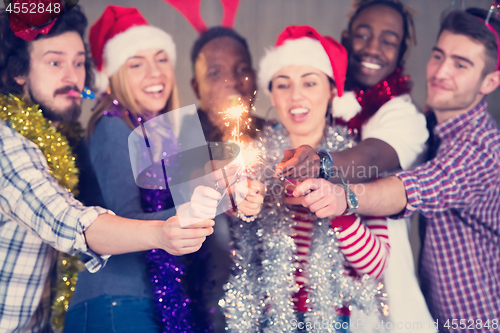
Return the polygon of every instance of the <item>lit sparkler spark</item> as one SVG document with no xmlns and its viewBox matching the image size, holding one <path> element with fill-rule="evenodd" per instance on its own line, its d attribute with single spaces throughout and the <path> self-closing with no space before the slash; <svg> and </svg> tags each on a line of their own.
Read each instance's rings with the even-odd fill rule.
<svg viewBox="0 0 500 333">
<path fill-rule="evenodd" d="M 240 120 L 244 113 L 248 113 L 248 111 L 243 105 L 239 104 L 238 104 L 228 108 L 224 113 L 225 117 L 224 119 L 233 119 Z"/>
<path fill-rule="evenodd" d="M 225 118 L 223 119 L 234 119 L 235 121 L 235 126 L 231 134 L 233 138 L 236 142 L 239 142 L 241 133 L 240 132 L 240 124 L 243 114 L 248 113 L 248 109 L 247 111 L 242 105 L 237 105 L 229 108 L 225 111 Z"/>
<path fill-rule="evenodd" d="M 239 143 L 241 134 L 240 126 L 249 128 L 249 124 L 251 120 L 244 115 L 249 113 L 247 108 L 242 104 L 240 98 L 233 97 L 232 106 L 227 109 L 223 112 L 221 112 L 224 116 L 224 120 L 234 120 L 234 127 L 231 132 L 232 140 L 237 143 Z M 225 124 L 228 128 L 232 121 L 226 121 Z"/>
<path fill-rule="evenodd" d="M 247 170 L 252 168 L 258 164 L 263 162 L 263 159 L 262 159 L 260 150 L 257 148 L 240 142 L 239 144 L 242 154 L 243 159 Z"/>
<path fill-rule="evenodd" d="M 228 108 L 222 113 L 224 117 L 226 127 L 230 127 L 232 123 L 234 126 L 230 132 L 231 138 L 230 142 L 237 144 L 240 148 L 244 163 L 244 167 L 248 170 L 258 164 L 263 162 L 260 150 L 252 145 L 248 145 L 241 140 L 241 128 L 245 128 L 250 129 L 251 118 L 248 117 L 249 112 L 247 107 L 244 106 L 239 97 L 232 97 L 232 106 Z"/>
</svg>

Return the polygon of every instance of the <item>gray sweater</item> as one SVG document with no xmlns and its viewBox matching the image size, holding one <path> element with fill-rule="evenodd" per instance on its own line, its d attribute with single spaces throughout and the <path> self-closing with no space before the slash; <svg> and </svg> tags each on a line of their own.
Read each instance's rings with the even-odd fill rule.
<svg viewBox="0 0 500 333">
<path fill-rule="evenodd" d="M 140 190 L 135 182 L 130 161 L 128 145 L 128 136 L 132 131 L 121 118 L 105 116 L 100 119 L 90 140 L 89 152 L 91 163 L 94 169 L 104 201 L 105 207 L 122 217 L 145 220 L 165 220 L 176 214 L 174 209 L 152 213 L 144 213 L 141 204 Z M 79 274 L 78 281 L 70 307 L 82 302 L 102 295 L 131 296 L 153 298 L 152 289 L 145 257 L 145 252 L 112 256 L 108 261 L 105 267 L 95 274 L 84 271 Z"/>
</svg>

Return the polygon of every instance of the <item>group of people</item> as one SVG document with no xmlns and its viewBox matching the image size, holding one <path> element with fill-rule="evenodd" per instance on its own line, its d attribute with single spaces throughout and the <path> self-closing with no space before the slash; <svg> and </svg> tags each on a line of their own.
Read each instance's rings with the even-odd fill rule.
<svg viewBox="0 0 500 333">
<path fill-rule="evenodd" d="M 422 114 L 410 100 L 411 81 L 402 68 L 415 38 L 411 15 L 401 2 L 394 0 L 363 1 L 354 11 L 340 43 L 308 26 L 286 26 L 274 45 L 261 60 L 257 76 L 246 40 L 228 25 L 202 29 L 191 51 L 192 87 L 199 102 L 197 113 L 155 129 L 154 138 L 163 144 L 157 154 L 176 151 L 179 140 L 190 136 L 190 117 L 199 118 L 206 142 L 222 142 L 229 136 L 221 112 L 238 101 L 251 110 L 257 91 L 268 95 L 280 119 L 269 121 L 253 117 L 241 134 L 260 151 L 261 161 L 248 175 L 248 180 L 229 185 L 231 167 L 201 173 L 204 184 L 193 187 L 190 201 L 177 208 L 170 189 L 138 188 L 129 152 L 129 137 L 136 128 L 181 107 L 175 78 L 176 46 L 171 35 L 149 24 L 137 9 L 110 5 L 89 30 L 90 54 L 83 38 L 88 22 L 78 5 L 57 19 L 50 29 L 34 30 L 30 42 L 11 31 L 7 12 L 0 16 L 0 91 L 1 95 L 0 150 L 0 332 L 49 332 L 57 252 L 80 253 L 87 270 L 80 272 L 64 323 L 64 332 L 370 332 L 375 331 L 426 332 L 466 330 L 485 331 L 497 330 L 500 313 L 500 132 L 487 111 L 485 97 L 500 85 L 500 23 L 485 10 L 452 11 L 444 17 L 427 68 L 427 115 Z M 103 88 L 82 139 L 74 125 L 81 111 L 81 90 L 98 85 Z M 420 212 L 422 247 L 417 280 L 408 235 L 409 215 Z M 237 205 L 217 217 L 217 206 L 229 186 L 228 195 L 242 196 Z M 203 26 L 184 13 L 195 27 Z"/>
</svg>

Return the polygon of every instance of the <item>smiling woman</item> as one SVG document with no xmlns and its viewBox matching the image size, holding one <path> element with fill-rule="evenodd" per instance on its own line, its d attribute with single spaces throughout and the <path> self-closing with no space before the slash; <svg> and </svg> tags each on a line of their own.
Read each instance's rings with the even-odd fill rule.
<svg viewBox="0 0 500 333">
<path fill-rule="evenodd" d="M 168 100 L 171 95 L 174 81 L 173 78 L 174 74 L 172 65 L 167 54 L 164 50 L 152 49 L 138 51 L 133 57 L 128 59 L 122 68 L 126 73 L 126 80 L 133 98 L 141 114 L 145 116 L 146 120 L 154 117 L 165 108 Z"/>
<path fill-rule="evenodd" d="M 173 202 L 169 190 L 154 190 L 140 189 L 135 183 L 130 161 L 128 142 L 129 134 L 141 123 L 179 107 L 174 70 L 176 53 L 174 43 L 170 35 L 160 29 L 149 25 L 135 8 L 108 6 L 101 18 L 92 26 L 89 37 L 92 54 L 106 93 L 98 103 L 88 125 L 89 154 L 104 200 L 103 205 L 113 210 L 117 215 L 146 220 L 165 220 L 174 215 Z M 66 319 L 65 332 L 122 332 L 127 330 L 137 332 L 159 332 L 164 329 L 163 325 L 173 325 L 186 319 L 180 310 L 175 318 L 169 318 L 164 321 L 156 310 L 154 288 L 149 272 L 156 267 L 153 259 L 158 257 L 171 263 L 172 271 L 165 269 L 163 273 L 177 289 L 169 289 L 169 303 L 174 304 L 181 293 L 175 281 L 179 279 L 182 269 L 173 256 L 163 251 L 156 250 L 152 252 L 141 252 L 111 257 L 105 268 L 96 274 L 81 273 Z M 175 149 L 174 128 L 160 128 L 153 132 L 159 137 L 148 138 L 164 144 L 157 147 L 164 149 Z M 85 317 L 88 323 L 82 325 Z M 174 266 L 181 271 L 173 271 Z"/>
<path fill-rule="evenodd" d="M 268 190 L 260 217 L 256 219 L 253 227 L 248 227 L 246 222 L 240 224 L 236 223 L 233 231 L 238 234 L 233 256 L 239 268 L 226 286 L 227 293 L 224 301 L 229 329 L 246 332 L 253 330 L 252 323 L 257 321 L 260 327 L 272 326 L 272 331 L 289 331 L 294 322 L 313 322 L 348 323 L 350 310 L 337 305 L 349 303 L 349 307 L 360 307 L 369 312 L 377 308 L 371 283 L 353 277 L 367 274 L 377 279 L 383 275 L 389 253 L 386 219 L 360 218 L 355 215 L 317 218 L 313 211 L 290 198 L 290 183 L 281 184 L 278 178 L 266 177 L 266 172 L 261 172 L 259 180 L 264 182 Z M 284 150 L 308 144 L 319 150 L 341 151 L 355 146 L 354 137 L 346 127 L 331 124 L 327 116 L 334 96 L 343 95 L 347 61 L 347 53 L 343 46 L 332 38 L 321 35 L 311 26 L 288 26 L 278 37 L 275 47 L 268 51 L 260 64 L 259 81 L 263 89 L 270 94 L 271 100 L 278 113 L 281 123 L 265 125 L 255 144 L 260 148 L 265 167 L 274 170 L 278 162 L 283 158 Z M 365 298 L 354 295 L 353 290 L 366 290 Z M 245 258 L 256 258 L 261 266 L 254 265 Z M 344 274 L 346 266 L 351 274 Z M 364 253 L 363 258 L 358 257 L 358 253 Z M 239 318 L 250 318 L 246 322 Z M 266 311 L 254 310 L 260 307 Z"/>
<path fill-rule="evenodd" d="M 304 144 L 316 146 L 322 137 L 326 122 L 326 115 L 328 107 L 336 93 L 335 83 L 324 73 L 320 70 L 311 66 L 297 66 L 291 65 L 281 69 L 273 76 L 272 85 L 271 100 L 278 113 L 280 119 L 289 132 L 290 141 L 294 147 Z"/>
</svg>

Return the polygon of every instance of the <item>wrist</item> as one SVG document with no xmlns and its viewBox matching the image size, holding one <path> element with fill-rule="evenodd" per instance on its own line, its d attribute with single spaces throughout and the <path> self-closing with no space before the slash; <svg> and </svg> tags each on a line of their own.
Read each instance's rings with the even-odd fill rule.
<svg viewBox="0 0 500 333">
<path fill-rule="evenodd" d="M 357 211 L 358 207 L 358 199 L 355 193 L 350 187 L 349 183 L 345 181 L 345 180 L 341 173 L 340 172 L 340 176 L 342 183 L 340 186 L 343 188 L 345 197 L 345 201 L 344 202 L 346 207 L 342 214 L 343 215 L 349 215 L 353 214 Z"/>
<path fill-rule="evenodd" d="M 348 213 L 349 207 L 346 199 L 346 190 L 344 186 L 340 185 L 339 185 L 342 189 L 343 190 L 343 194 L 344 200 L 342 200 L 343 205 L 342 206 L 342 212 L 341 216 L 346 216 L 347 211 Z"/>
<path fill-rule="evenodd" d="M 260 215 L 260 212 L 256 214 L 252 215 L 246 215 L 242 212 L 241 212 L 239 208 L 237 208 L 235 214 L 236 217 L 246 222 L 252 222 L 257 219 Z"/>
<path fill-rule="evenodd" d="M 147 223 L 140 223 L 143 224 L 144 232 L 140 233 L 145 236 L 144 242 L 147 248 L 147 250 L 159 248 L 164 248 L 165 244 L 164 239 L 165 232 L 164 229 L 164 225 L 167 221 L 153 220 L 151 221 L 143 221 Z M 169 218 L 169 220 L 172 218 L 178 218 L 176 216 Z"/>
<path fill-rule="evenodd" d="M 330 180 L 331 177 L 332 179 L 333 173 L 333 159 L 331 155 L 328 151 L 324 150 L 321 150 L 317 152 L 317 153 L 320 159 L 319 173 L 318 177 L 326 180 Z"/>
</svg>

